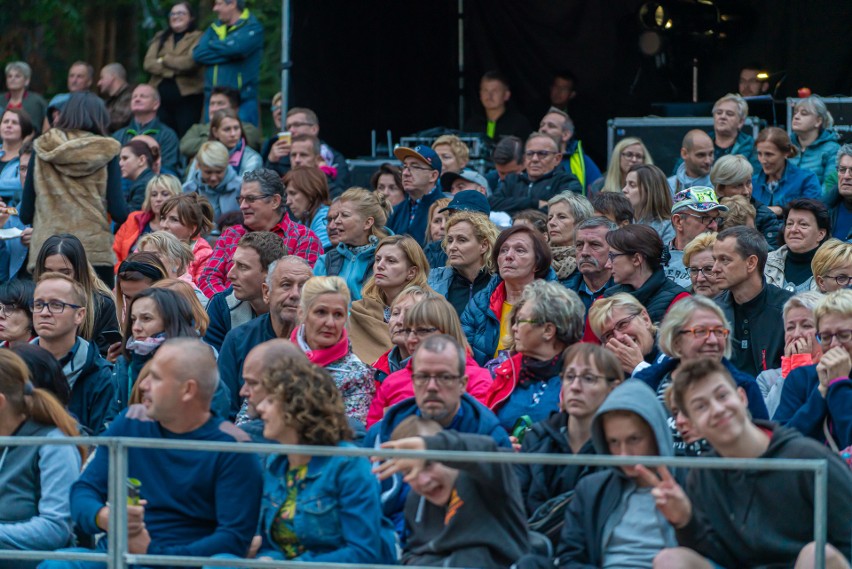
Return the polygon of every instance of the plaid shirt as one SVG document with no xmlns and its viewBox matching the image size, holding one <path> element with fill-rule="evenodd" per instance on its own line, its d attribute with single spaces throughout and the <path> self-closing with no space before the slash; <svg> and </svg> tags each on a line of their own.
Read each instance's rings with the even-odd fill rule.
<svg viewBox="0 0 852 569">
<path fill-rule="evenodd" d="M 241 224 L 228 228 L 220 237 L 197 282 L 198 287 L 209 299 L 216 293 L 226 290 L 230 285 L 226 276 L 233 264 L 233 256 L 240 238 L 250 230 Z M 285 213 L 283 218 L 271 231 L 283 239 L 287 253 L 304 258 L 313 266 L 323 251 L 319 238 L 308 228 L 300 224 L 292 222 Z"/>
</svg>

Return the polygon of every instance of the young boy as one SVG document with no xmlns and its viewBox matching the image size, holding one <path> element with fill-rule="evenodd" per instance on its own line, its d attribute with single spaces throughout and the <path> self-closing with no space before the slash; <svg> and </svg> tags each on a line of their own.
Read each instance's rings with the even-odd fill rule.
<svg viewBox="0 0 852 569">
<path fill-rule="evenodd" d="M 790 566 L 800 569 L 813 566 L 813 536 L 814 478 L 809 471 L 759 471 L 695 469 L 690 472 L 685 493 L 664 467 L 659 469 L 660 479 L 640 465 L 640 476 L 653 486 L 657 506 L 676 529 L 679 548 L 663 550 L 656 558 L 654 566 L 662 568 L 692 568 Z M 684 363 L 673 378 L 674 404 L 687 416 L 696 431 L 710 443 L 714 450 L 708 455 L 735 458 L 778 458 L 827 459 L 829 471 L 828 492 L 828 543 L 826 550 L 826 568 L 847 568 L 850 549 L 850 521 L 852 517 L 852 473 L 831 450 L 793 430 L 769 422 L 749 419 L 745 392 L 736 386 L 730 374 L 720 363 L 708 359 Z"/>
</svg>

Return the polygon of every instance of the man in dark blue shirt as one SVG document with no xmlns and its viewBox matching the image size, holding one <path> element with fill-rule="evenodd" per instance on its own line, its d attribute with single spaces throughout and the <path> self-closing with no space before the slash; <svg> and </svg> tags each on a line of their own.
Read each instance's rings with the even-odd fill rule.
<svg viewBox="0 0 852 569">
<path fill-rule="evenodd" d="M 414 148 L 399 147 L 394 150 L 395 157 L 403 163 L 402 172 L 403 188 L 407 198 L 395 208 L 388 222 L 388 227 L 396 234 L 407 234 L 414 238 L 421 246 L 425 246 L 429 207 L 437 200 L 444 197 L 437 184 L 442 171 L 442 163 L 436 152 L 427 146 L 419 145 Z"/>
</svg>

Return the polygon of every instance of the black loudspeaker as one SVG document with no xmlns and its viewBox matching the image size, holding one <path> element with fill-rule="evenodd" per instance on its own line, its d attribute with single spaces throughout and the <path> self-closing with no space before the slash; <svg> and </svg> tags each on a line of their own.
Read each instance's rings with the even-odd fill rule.
<svg viewBox="0 0 852 569">
<path fill-rule="evenodd" d="M 350 173 L 351 186 L 357 186 L 369 189 L 373 189 L 370 183 L 370 179 L 374 172 L 383 164 L 388 163 L 392 165 L 399 166 L 399 162 L 393 157 L 370 157 L 368 156 L 347 160 Z"/>
</svg>

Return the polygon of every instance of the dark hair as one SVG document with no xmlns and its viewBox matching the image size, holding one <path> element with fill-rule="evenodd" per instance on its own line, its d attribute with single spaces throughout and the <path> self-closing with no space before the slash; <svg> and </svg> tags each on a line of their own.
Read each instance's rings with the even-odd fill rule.
<svg viewBox="0 0 852 569">
<path fill-rule="evenodd" d="M 21 130 L 21 137 L 24 139 L 31 135 L 35 131 L 32 120 L 28 112 L 20 107 L 20 109 L 6 108 L 3 112 L 3 114 L 7 113 L 12 113 L 18 116 L 18 118 Z"/>
<path fill-rule="evenodd" d="M 231 210 L 233 211 L 223 212 L 216 220 L 216 226 L 221 233 L 225 228 L 238 225 L 242 225 L 244 221 L 242 211 L 238 210 Z"/>
<path fill-rule="evenodd" d="M 569 69 L 563 69 L 558 71 L 554 75 L 554 79 L 559 78 L 572 82 L 575 91 L 577 86 L 578 82 L 576 75 Z"/>
<path fill-rule="evenodd" d="M 683 362 L 672 375 L 672 398 L 675 405 L 685 416 L 689 417 L 685 399 L 686 393 L 690 388 L 711 375 L 718 375 L 726 381 L 732 389 L 736 390 L 737 386 L 730 372 L 723 363 L 711 358 L 702 358 L 695 360 Z"/>
<path fill-rule="evenodd" d="M 644 224 L 633 224 L 607 233 L 606 240 L 610 247 L 627 254 L 632 255 L 638 253 L 642 255 L 645 262 L 653 272 L 659 270 L 665 261 L 663 257 L 665 249 L 662 240 L 656 230 Z"/>
<path fill-rule="evenodd" d="M 535 278 L 540 279 L 545 277 L 548 273 L 550 269 L 552 261 L 552 254 L 550 248 L 545 240 L 543 235 L 533 228 L 526 225 L 515 225 L 502 231 L 498 237 L 495 243 L 492 255 L 493 265 L 499 271 L 498 257 L 503 244 L 511 237 L 520 233 L 524 233 L 530 236 L 536 261 L 534 273 Z"/>
<path fill-rule="evenodd" d="M 186 226 L 196 226 L 196 231 L 189 238 L 193 239 L 201 235 L 205 235 L 211 231 L 213 227 L 214 209 L 207 198 L 195 192 L 186 192 L 170 198 L 165 201 L 161 208 L 161 218 L 174 209 L 181 223 Z"/>
<path fill-rule="evenodd" d="M 18 355 L 26 364 L 30 371 L 30 380 L 35 388 L 41 388 L 53 393 L 63 406 L 67 406 L 70 400 L 71 390 L 62 368 L 58 361 L 52 354 L 42 347 L 30 343 L 11 347 L 12 351 Z"/>
<path fill-rule="evenodd" d="M 285 187 L 293 184 L 296 190 L 302 193 L 308 198 L 310 205 L 305 217 L 299 221 L 310 225 L 311 221 L 314 217 L 318 209 L 323 205 L 330 205 L 328 182 L 325 173 L 318 168 L 314 167 L 298 167 L 292 169 L 284 175 L 283 180 Z"/>
<path fill-rule="evenodd" d="M 311 134 L 306 134 L 297 134 L 292 137 L 292 143 L 301 142 L 309 142 L 314 155 L 320 156 L 321 150 L 321 143 L 318 137 Z"/>
<path fill-rule="evenodd" d="M 484 73 L 481 79 L 480 83 L 483 81 L 500 81 L 508 90 L 510 87 L 508 79 L 504 74 L 499 71 L 495 70 L 491 70 Z"/>
<path fill-rule="evenodd" d="M 235 110 L 238 110 L 241 104 L 241 96 L 239 90 L 232 87 L 221 85 L 219 85 L 212 88 L 210 96 L 218 94 L 224 95 L 228 99 L 230 107 Z"/>
<path fill-rule="evenodd" d="M 151 298 L 157 306 L 164 325 L 163 333 L 167 339 L 182 337 L 197 338 L 192 308 L 185 298 L 173 290 L 164 288 L 148 288 L 140 293 L 130 301 L 126 314 L 123 333 L 126 340 L 132 337 L 132 305 L 142 298 Z M 130 357 L 125 344 L 122 348 L 124 355 L 129 361 Z"/>
<path fill-rule="evenodd" d="M 103 101 L 96 95 L 89 91 L 71 93 L 71 95 L 60 114 L 61 115 L 54 127 L 63 130 L 80 130 L 107 137 L 109 133 L 109 114 Z"/>
<path fill-rule="evenodd" d="M 155 159 L 150 147 L 147 144 L 140 140 L 131 140 L 123 145 L 122 148 L 128 148 L 136 157 L 144 157 L 147 163 L 147 168 L 149 169 L 153 166 Z"/>
<path fill-rule="evenodd" d="M 377 189 L 380 176 L 385 175 L 390 175 L 394 178 L 394 182 L 401 191 L 403 187 L 400 168 L 389 163 L 382 163 L 379 167 L 372 175 L 370 179 L 370 184 L 373 190 Z"/>
<path fill-rule="evenodd" d="M 185 32 L 186 33 L 194 31 L 197 27 L 196 15 L 191 5 L 188 1 L 179 1 L 172 5 L 172 9 L 177 6 L 184 5 L 189 13 L 190 21 Z M 174 33 L 169 25 L 160 36 L 159 38 L 158 53 L 162 48 L 167 40 L 174 35 Z"/>
<path fill-rule="evenodd" d="M 266 272 L 271 263 L 278 260 L 289 252 L 288 251 L 281 237 L 272 232 L 264 231 L 255 231 L 247 233 L 241 237 L 238 243 L 238 247 L 249 248 L 255 251 L 258 254 L 262 272 Z"/>
<path fill-rule="evenodd" d="M 516 212 L 512 217 L 513 222 L 521 221 L 525 221 L 530 224 L 543 235 L 547 235 L 547 215 L 540 211 L 535 209 L 526 209 Z"/>
<path fill-rule="evenodd" d="M 757 272 L 762 275 L 764 271 L 765 266 L 768 255 L 768 244 L 764 236 L 755 229 L 745 226 L 735 226 L 724 229 L 717 234 L 716 242 L 731 238 L 735 239 L 735 250 L 744 260 L 753 255 L 758 257 Z"/>
<path fill-rule="evenodd" d="M 594 210 L 602 214 L 612 216 L 617 224 L 628 223 L 632 223 L 634 218 L 634 212 L 633 207 L 628 198 L 622 192 L 599 192 L 589 198 L 591 204 Z"/>
<path fill-rule="evenodd" d="M 783 207 L 783 222 L 782 231 L 778 231 L 778 244 L 782 246 L 785 245 L 784 228 L 786 225 L 789 214 L 793 210 L 807 211 L 812 213 L 816 220 L 818 229 L 826 230 L 825 236 L 820 241 L 820 245 L 831 237 L 831 215 L 826 205 L 820 200 L 808 198 L 798 198 L 790 201 Z"/>
<path fill-rule="evenodd" d="M 34 295 L 35 285 L 33 281 L 20 279 L 13 279 L 0 284 L 0 304 L 23 310 L 25 312 L 30 323 L 30 328 L 31 336 L 34 335 L 32 323 L 32 312 L 30 306 L 33 300 Z"/>
<path fill-rule="evenodd" d="M 500 165 L 505 165 L 513 161 L 521 165 L 524 159 L 525 143 L 518 136 L 504 136 L 496 145 L 492 154 L 492 159 L 495 164 Z"/>
<path fill-rule="evenodd" d="M 783 155 L 788 158 L 796 156 L 799 152 L 798 148 L 793 144 L 789 136 L 785 130 L 777 127 L 766 127 L 760 131 L 755 141 L 755 149 L 758 143 L 769 142 L 776 146 Z"/>
</svg>

